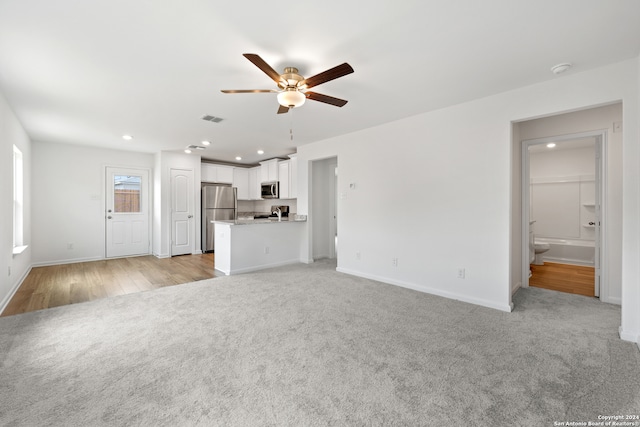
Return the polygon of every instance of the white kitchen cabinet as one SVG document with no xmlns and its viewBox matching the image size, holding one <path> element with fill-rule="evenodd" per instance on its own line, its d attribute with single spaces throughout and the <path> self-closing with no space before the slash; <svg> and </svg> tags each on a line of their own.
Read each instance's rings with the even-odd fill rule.
<svg viewBox="0 0 640 427">
<path fill-rule="evenodd" d="M 261 180 L 261 168 L 262 167 L 259 166 L 249 169 L 248 181 L 249 189 L 249 200 L 261 200 L 261 186 L 260 188 Z"/>
<path fill-rule="evenodd" d="M 279 197 L 282 199 L 287 199 L 291 198 L 290 193 L 290 161 L 280 161 L 278 164 L 279 186 Z"/>
<path fill-rule="evenodd" d="M 249 172 L 249 168 L 243 168 L 237 167 L 233 169 L 233 187 L 237 187 L 237 200 L 250 200 Z"/>
<path fill-rule="evenodd" d="M 201 163 L 201 181 L 204 182 L 220 183 L 224 183 L 233 184 L 233 167 L 208 163 Z"/>
<path fill-rule="evenodd" d="M 217 179 L 217 174 L 215 168 L 214 170 L 214 165 L 203 163 L 201 165 L 201 181 L 204 182 L 214 182 L 213 180 Z"/>
<path fill-rule="evenodd" d="M 292 200 L 297 198 L 298 176 L 298 162 L 296 153 L 291 155 L 289 155 L 290 159 L 289 164 L 289 196 Z"/>
<path fill-rule="evenodd" d="M 271 160 L 260 162 L 261 168 L 261 182 L 266 182 L 277 181 L 279 180 L 278 169 L 278 163 L 281 161 L 278 159 L 271 159 Z"/>
</svg>

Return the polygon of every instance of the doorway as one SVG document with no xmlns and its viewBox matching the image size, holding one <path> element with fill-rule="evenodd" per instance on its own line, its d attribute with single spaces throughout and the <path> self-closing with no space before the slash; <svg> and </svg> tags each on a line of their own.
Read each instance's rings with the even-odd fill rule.
<svg viewBox="0 0 640 427">
<path fill-rule="evenodd" d="M 602 235 L 604 218 L 603 202 L 606 198 L 604 181 L 606 176 L 606 131 L 594 131 L 522 141 L 522 282 L 524 287 L 533 286 L 597 297 L 607 288 L 601 256 L 605 240 Z"/>
<path fill-rule="evenodd" d="M 338 161 L 337 156 L 311 162 L 311 197 L 310 218 L 312 233 L 312 252 L 311 256 L 312 260 L 325 259 L 336 259 L 338 242 L 337 216 L 337 181 Z"/>
<path fill-rule="evenodd" d="M 105 205 L 106 209 L 105 222 L 106 237 L 105 254 L 106 258 L 122 257 L 138 255 L 146 255 L 150 253 L 149 171 L 141 169 L 106 167 L 106 196 Z"/>
</svg>

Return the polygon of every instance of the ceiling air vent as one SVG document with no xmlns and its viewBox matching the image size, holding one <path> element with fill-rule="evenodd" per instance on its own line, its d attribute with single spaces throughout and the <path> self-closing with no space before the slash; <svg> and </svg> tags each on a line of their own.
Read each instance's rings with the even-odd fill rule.
<svg viewBox="0 0 640 427">
<path fill-rule="evenodd" d="M 204 150 L 207 148 L 203 146 L 194 145 L 190 145 L 186 148 L 188 149 L 195 150 Z"/>
<path fill-rule="evenodd" d="M 218 123 L 224 120 L 222 118 L 210 115 L 206 115 L 202 116 L 202 118 L 203 120 L 212 122 L 217 123 Z"/>
</svg>

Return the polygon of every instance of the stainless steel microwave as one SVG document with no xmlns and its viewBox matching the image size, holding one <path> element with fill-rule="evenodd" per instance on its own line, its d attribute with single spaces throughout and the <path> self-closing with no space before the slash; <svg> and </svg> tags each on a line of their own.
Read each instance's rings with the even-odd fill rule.
<svg viewBox="0 0 640 427">
<path fill-rule="evenodd" d="M 261 185 L 261 199 L 279 199 L 279 181 L 273 181 L 271 182 L 263 182 Z"/>
</svg>

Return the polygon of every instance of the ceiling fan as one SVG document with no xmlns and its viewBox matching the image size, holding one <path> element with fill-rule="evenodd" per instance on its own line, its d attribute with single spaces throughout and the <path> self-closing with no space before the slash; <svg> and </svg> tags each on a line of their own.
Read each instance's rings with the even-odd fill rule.
<svg viewBox="0 0 640 427">
<path fill-rule="evenodd" d="M 287 113 L 289 109 L 301 106 L 307 98 L 312 100 L 321 102 L 340 107 L 344 106 L 348 101 L 315 92 L 307 91 L 311 88 L 346 75 L 354 72 L 353 68 L 347 63 L 342 64 L 308 78 L 305 78 L 298 73 L 298 69 L 294 67 L 286 67 L 283 74 L 278 73 L 257 54 L 242 54 L 244 56 L 272 79 L 277 85 L 279 89 L 220 90 L 224 93 L 278 93 L 277 99 L 280 105 L 277 114 Z"/>
</svg>

